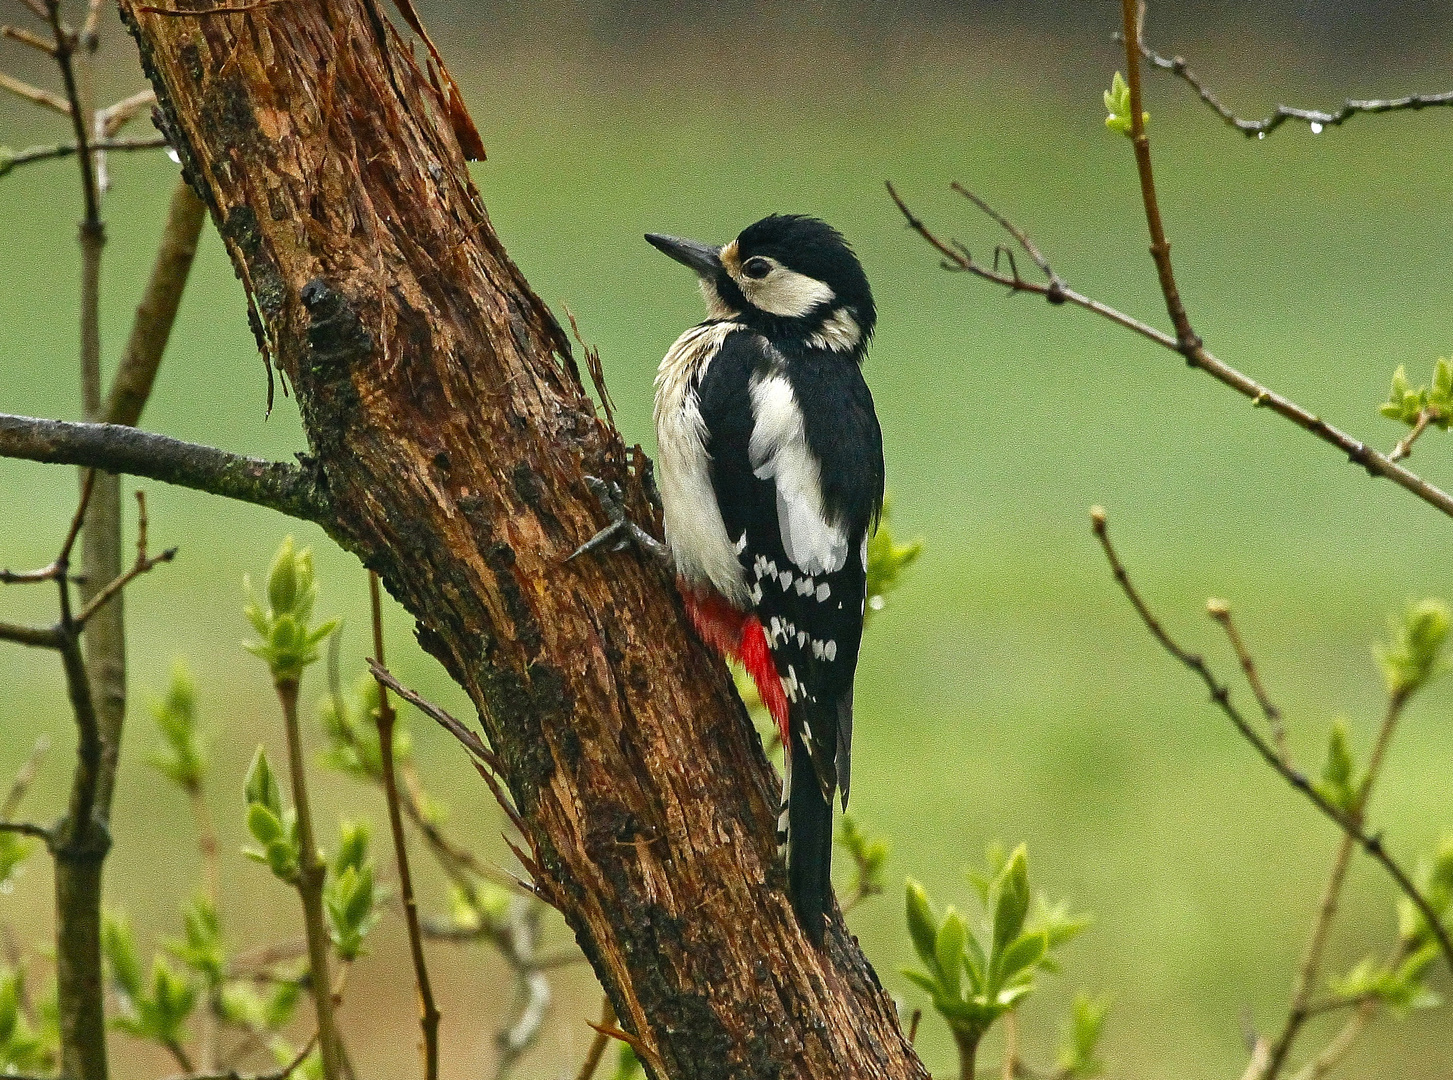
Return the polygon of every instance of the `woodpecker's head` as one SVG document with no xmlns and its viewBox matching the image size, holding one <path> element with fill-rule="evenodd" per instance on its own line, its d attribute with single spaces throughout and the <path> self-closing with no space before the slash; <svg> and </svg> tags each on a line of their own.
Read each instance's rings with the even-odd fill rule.
<svg viewBox="0 0 1453 1080">
<path fill-rule="evenodd" d="M 796 215 L 772 215 L 749 226 L 733 241 L 720 247 L 658 234 L 646 234 L 647 241 L 667 255 L 697 271 L 710 318 L 740 320 L 774 340 L 797 339 L 807 346 L 861 357 L 874 330 L 876 312 L 869 284 L 859 261 L 842 235 L 819 219 Z"/>
</svg>

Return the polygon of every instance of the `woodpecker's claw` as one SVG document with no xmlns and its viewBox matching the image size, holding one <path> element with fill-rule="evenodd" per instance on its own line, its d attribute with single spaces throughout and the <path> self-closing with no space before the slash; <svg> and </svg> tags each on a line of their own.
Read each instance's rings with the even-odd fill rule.
<svg viewBox="0 0 1453 1080">
<path fill-rule="evenodd" d="M 623 495 L 618 485 L 606 482 L 594 476 L 586 476 L 584 480 L 610 519 L 610 523 L 574 551 L 565 561 L 569 562 L 582 555 L 605 548 L 613 552 L 618 552 L 633 544 L 646 554 L 664 563 L 668 558 L 666 546 L 650 536 L 627 516 L 623 503 Z"/>
</svg>

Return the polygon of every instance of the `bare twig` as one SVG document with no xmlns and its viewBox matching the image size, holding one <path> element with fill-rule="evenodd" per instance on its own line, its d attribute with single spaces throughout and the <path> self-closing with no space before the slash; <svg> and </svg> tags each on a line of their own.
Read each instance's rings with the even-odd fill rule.
<svg viewBox="0 0 1453 1080">
<path fill-rule="evenodd" d="M 48 109 L 64 116 L 70 116 L 70 108 L 65 99 L 49 91 L 44 90 L 0 72 L 0 88 L 34 104 Z"/>
<path fill-rule="evenodd" d="M 495 939 L 515 978 L 517 989 L 515 1017 L 495 1035 L 499 1055 L 494 1080 L 505 1080 L 519 1060 L 538 1038 L 551 1000 L 551 990 L 548 978 L 534 962 L 540 932 L 539 921 L 545 905 L 533 898 L 515 897 L 511 902 L 511 913 L 507 922 Z"/>
<path fill-rule="evenodd" d="M 155 91 L 147 90 L 130 96 L 96 112 L 92 123 L 94 143 L 111 138 L 143 109 L 155 104 Z M 111 184 L 106 152 L 98 149 L 93 155 L 98 189 L 102 195 L 109 192 Z"/>
<path fill-rule="evenodd" d="M 1442 409 L 1432 406 L 1427 406 L 1420 411 L 1408 435 L 1398 442 L 1388 456 L 1388 461 L 1397 462 L 1410 456 L 1414 444 L 1432 423 L 1443 419 Z"/>
<path fill-rule="evenodd" d="M 104 420 L 110 424 L 136 425 L 150 394 L 161 359 L 167 345 L 198 245 L 205 214 L 205 206 L 184 179 L 179 178 L 171 196 L 167 219 L 145 291 L 137 309 L 125 350 L 112 381 L 104 410 Z"/>
<path fill-rule="evenodd" d="M 613 401 L 608 391 L 599 349 L 586 343 L 581 333 L 574 313 L 566 306 L 565 311 L 571 326 L 573 336 L 581 348 L 586 360 L 588 372 L 606 415 L 607 423 L 613 430 L 616 426 L 613 409 Z M 575 376 L 578 382 L 578 370 Z"/>
<path fill-rule="evenodd" d="M 1213 702 L 1274 771 L 1310 801 L 1319 811 L 1353 839 L 1363 850 L 1382 866 L 1427 922 L 1449 967 L 1453 971 L 1453 941 L 1430 903 L 1395 859 L 1386 851 L 1380 834 L 1368 834 L 1356 816 L 1350 816 L 1331 804 L 1300 771 L 1283 761 L 1273 746 L 1259 734 L 1230 699 L 1229 687 L 1218 681 L 1202 656 L 1184 649 L 1168 634 L 1133 585 L 1110 540 L 1105 511 L 1098 506 L 1091 509 L 1092 530 L 1101 545 L 1116 581 L 1155 640 L 1173 657 L 1197 676 L 1206 686 Z"/>
<path fill-rule="evenodd" d="M 1156 68 L 1178 77 L 1193 89 L 1204 103 L 1228 125 L 1249 137 L 1263 138 L 1289 120 L 1307 123 L 1314 133 L 1320 133 L 1324 128 L 1339 126 L 1358 114 L 1373 114 L 1453 105 L 1453 92 L 1411 95 L 1385 99 L 1346 99 L 1335 112 L 1280 105 L 1268 116 L 1259 120 L 1242 119 L 1226 106 L 1187 65 L 1187 61 L 1178 55 L 1167 58 L 1140 42 L 1139 53 Z M 1123 41 L 1123 34 L 1116 33 L 1116 41 Z"/>
<path fill-rule="evenodd" d="M 61 646 L 61 639 L 58 629 L 51 627 L 43 628 L 0 622 L 0 640 L 32 647 L 58 650 Z"/>
<path fill-rule="evenodd" d="M 909 208 L 890 183 L 887 190 L 911 227 L 942 256 L 944 269 L 968 273 L 1012 290 L 1042 296 L 1055 305 L 1068 303 L 1094 313 L 1185 358 L 1189 366 L 1197 368 L 1244 396 L 1256 407 L 1267 408 L 1344 453 L 1350 462 L 1361 467 L 1372 476 L 1388 479 L 1445 514 L 1453 518 L 1453 496 L 1364 443 L 1323 420 L 1320 416 L 1218 359 L 1197 340 L 1187 346 L 1172 335 L 1060 283 L 1059 287 L 1022 278 L 1013 267 L 1007 274 L 976 261 L 964 246 L 942 240 Z"/>
<path fill-rule="evenodd" d="M 439 1064 L 438 1036 L 440 1021 L 440 1012 L 435 1001 L 423 949 L 418 910 L 407 853 L 393 751 L 396 715 L 388 697 L 388 686 L 380 680 L 377 722 L 383 782 L 400 883 L 400 888 L 418 994 L 425 1080 L 437 1080 Z M 380 589 L 377 573 L 369 571 L 369 588 L 374 651 L 377 662 L 382 665 L 384 657 Z"/>
<path fill-rule="evenodd" d="M 58 464 L 82 465 L 178 485 L 269 508 L 306 520 L 319 521 L 326 519 L 326 500 L 312 475 L 294 465 L 251 458 L 134 429 L 123 425 L 76 423 L 0 414 L 0 456 Z"/>
<path fill-rule="evenodd" d="M 301 1047 L 290 1061 L 279 1069 L 264 1073 L 249 1074 L 231 1070 L 209 1073 L 187 1073 L 167 1078 L 167 1080 L 287 1080 L 304 1062 L 317 1044 L 318 1037 L 317 1032 Z"/>
<path fill-rule="evenodd" d="M 78 148 L 74 142 L 65 142 L 32 146 L 15 152 L 9 163 L 12 168 L 38 162 L 65 158 L 75 154 Z M 99 140 L 88 147 L 92 153 L 107 151 L 129 152 L 164 148 L 168 144 L 163 136 L 141 138 L 124 138 Z"/>
<path fill-rule="evenodd" d="M 0 35 L 7 38 L 28 46 L 50 57 L 55 57 L 53 44 L 36 34 L 23 28 L 8 25 L 0 26 Z"/>
<path fill-rule="evenodd" d="M 606 1029 L 616 1025 L 616 1014 L 608 996 L 603 1001 L 601 1019 L 595 1030 L 595 1035 L 575 1079 L 578 1080 L 592 1080 L 604 1055 L 609 1039 Z"/>
<path fill-rule="evenodd" d="M 49 844 L 52 837 L 51 829 L 33 823 L 7 820 L 0 820 L 0 832 L 9 832 L 39 838 Z"/>
<path fill-rule="evenodd" d="M 139 507 L 138 523 L 137 558 L 133 565 L 98 591 L 75 618 L 77 626 L 84 626 L 90 618 L 137 577 L 150 571 L 158 565 L 173 560 L 178 549 L 174 547 L 167 549 L 155 556 L 148 556 L 146 551 L 147 533 L 147 520 L 144 493 L 139 490 L 135 493 Z"/>
<path fill-rule="evenodd" d="M 1284 762 L 1290 764 L 1290 755 L 1281 711 L 1271 700 L 1264 687 L 1254 660 L 1246 646 L 1234 622 L 1229 605 L 1225 600 L 1210 600 L 1207 605 L 1208 614 L 1221 626 L 1226 634 L 1249 685 L 1268 723 L 1279 755 Z"/>
<path fill-rule="evenodd" d="M 1375 999 L 1369 998 L 1361 1003 L 1334 1037 L 1308 1064 L 1295 1074 L 1294 1080 L 1318 1080 L 1338 1064 L 1351 1048 L 1378 1010 L 1379 1002 Z"/>
<path fill-rule="evenodd" d="M 299 851 L 297 889 L 302 903 L 311 977 L 310 982 L 316 1013 L 320 1056 L 325 1080 L 340 1080 L 342 1073 L 337 1043 L 329 959 L 330 941 L 325 920 L 322 894 L 326 875 L 315 837 L 306 780 L 306 763 L 298 714 L 298 681 L 294 678 L 279 678 L 276 683 L 276 691 L 284 714 L 293 800 L 297 823 Z"/>
</svg>

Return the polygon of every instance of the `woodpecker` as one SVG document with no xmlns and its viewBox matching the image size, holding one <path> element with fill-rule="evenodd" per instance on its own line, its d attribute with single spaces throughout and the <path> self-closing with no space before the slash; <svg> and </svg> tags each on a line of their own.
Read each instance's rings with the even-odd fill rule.
<svg viewBox="0 0 1453 1080">
<path fill-rule="evenodd" d="M 720 247 L 654 233 L 645 237 L 655 248 L 696 271 L 708 319 L 684 332 L 661 361 L 655 384 L 654 418 L 658 444 L 657 471 L 669 554 L 688 613 L 704 641 L 745 666 L 778 728 L 788 757 L 778 838 L 785 847 L 791 901 L 809 940 L 821 945 L 831 904 L 830 870 L 834 792 L 846 808 L 850 785 L 854 678 L 864 618 L 867 542 L 882 509 L 884 466 L 880 426 L 861 368 L 877 317 L 869 283 L 856 255 L 838 231 L 811 216 L 770 215 Z"/>
</svg>

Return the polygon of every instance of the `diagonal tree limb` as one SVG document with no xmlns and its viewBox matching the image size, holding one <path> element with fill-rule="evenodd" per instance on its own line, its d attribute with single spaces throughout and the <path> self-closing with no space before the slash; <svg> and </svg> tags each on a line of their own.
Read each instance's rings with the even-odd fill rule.
<svg viewBox="0 0 1453 1080">
<path fill-rule="evenodd" d="M 78 465 L 170 483 L 273 509 L 310 522 L 327 519 L 328 502 L 314 476 L 298 466 L 252 458 L 139 430 L 123 425 L 77 423 L 0 414 L 0 456 L 56 464 Z"/>
<path fill-rule="evenodd" d="M 569 341 L 502 248 L 468 174 L 449 100 L 372 25 L 378 9 L 363 0 L 269 4 L 241 14 L 153 14 L 129 0 L 120 4 L 157 94 L 163 130 L 213 217 L 258 314 L 258 339 L 291 384 L 331 506 L 325 527 L 370 567 L 416 620 L 418 637 L 474 702 L 526 830 L 545 894 L 559 905 L 628 1031 L 673 1080 L 850 1076 L 871 1080 L 920 1080 L 927 1075 L 900 1031 L 892 1002 L 839 922 L 819 952 L 804 938 L 787 901 L 773 834 L 780 789 L 723 666 L 692 636 L 668 575 L 631 555 L 563 562 L 601 523 L 586 475 L 621 484 L 636 520 L 653 523 L 653 511 L 625 448 L 600 420 L 566 363 Z"/>
</svg>

